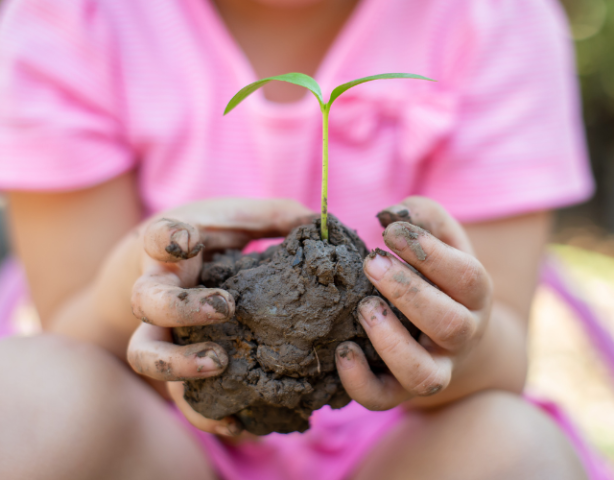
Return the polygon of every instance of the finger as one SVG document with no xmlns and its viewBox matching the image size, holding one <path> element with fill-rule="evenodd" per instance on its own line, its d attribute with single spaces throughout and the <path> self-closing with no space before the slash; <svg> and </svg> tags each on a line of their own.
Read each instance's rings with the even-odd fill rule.
<svg viewBox="0 0 614 480">
<path fill-rule="evenodd" d="M 435 237 L 419 227 L 408 223 L 398 222 L 388 226 L 384 233 L 384 240 L 387 246 L 401 258 L 414 267 L 449 296 L 472 310 L 480 310 L 489 305 L 491 296 L 492 286 L 490 278 L 482 264 L 471 254 L 450 247 Z"/>
<path fill-rule="evenodd" d="M 232 417 L 228 417 L 219 421 L 209 419 L 203 416 L 194 410 L 184 398 L 184 384 L 180 382 L 171 382 L 167 384 L 167 388 L 171 397 L 181 412 L 191 424 L 200 430 L 226 437 L 237 437 L 243 430 L 243 426 L 238 420 Z"/>
<path fill-rule="evenodd" d="M 181 207 L 167 214 L 172 218 L 163 218 L 155 220 L 147 226 L 144 235 L 145 250 L 150 257 L 161 262 L 176 262 L 196 256 L 202 249 L 215 250 L 232 248 L 241 249 L 250 241 L 255 239 L 286 236 L 292 229 L 300 225 L 310 223 L 315 217 L 315 213 L 294 200 L 250 200 L 248 204 L 244 199 L 217 199 L 204 201 Z"/>
<path fill-rule="evenodd" d="M 250 199 L 248 204 L 245 199 L 235 198 L 209 200 L 193 204 L 189 210 L 185 210 L 181 219 L 199 226 L 206 234 L 212 231 L 227 230 L 244 232 L 255 238 L 286 236 L 294 228 L 303 224 L 309 223 L 313 220 L 315 213 L 298 202 L 287 199 Z"/>
<path fill-rule="evenodd" d="M 369 255 L 365 261 L 364 271 L 367 276 L 381 294 L 391 301 L 409 319 L 423 332 L 427 334 L 436 344 L 449 351 L 455 352 L 463 348 L 469 341 L 475 337 L 480 327 L 479 317 L 462 304 L 452 299 L 445 293 L 430 284 L 397 259 L 383 251 L 378 253 Z M 365 307 L 370 304 L 362 303 Z"/>
<path fill-rule="evenodd" d="M 402 221 L 414 224 L 429 232 L 444 243 L 464 252 L 473 254 L 471 243 L 464 229 L 439 203 L 425 197 L 415 196 L 409 197 L 399 204 L 386 209 L 378 214 L 381 224 L 385 228 L 393 221 Z"/>
<path fill-rule="evenodd" d="M 173 345 L 170 330 L 146 324 L 141 324 L 131 338 L 128 349 L 128 361 L 132 368 L 138 373 L 157 380 L 170 381 L 205 378 L 222 374 L 228 363 L 228 357 L 223 348 L 216 344 L 209 342 L 183 346 Z"/>
<path fill-rule="evenodd" d="M 181 288 L 181 280 L 175 273 L 153 268 L 140 277 L 134 284 L 132 294 L 132 307 L 134 315 L 144 322 L 163 327 L 172 327 L 213 324 L 229 320 L 234 315 L 235 305 L 233 297 L 226 291 L 219 289 L 211 289 L 202 287 L 185 289 Z"/>
<path fill-rule="evenodd" d="M 147 254 L 152 258 L 161 262 L 176 262 L 194 257 L 201 251 L 204 245 L 200 237 L 200 233 L 194 225 L 174 219 L 162 218 L 148 225 L 144 233 L 144 248 Z"/>
<path fill-rule="evenodd" d="M 162 218 L 148 225 L 144 234 L 144 248 L 149 257 L 157 261 L 167 263 L 174 263 L 194 257 L 204 249 L 208 250 L 241 249 L 255 237 L 255 233 L 227 230 L 215 230 L 216 227 L 203 227 L 199 230 L 195 225 L 174 219 Z"/>
<path fill-rule="evenodd" d="M 358 345 L 352 342 L 344 342 L 337 347 L 335 359 L 338 373 L 344 387 L 349 396 L 369 410 L 376 411 L 388 410 L 411 398 L 411 396 L 392 375 L 385 374 L 377 376 L 372 372 L 362 351 Z"/>
<path fill-rule="evenodd" d="M 452 370 L 452 359 L 444 354 L 436 347 L 427 349 L 414 339 L 382 299 L 378 297 L 368 297 L 359 304 L 358 314 L 360 322 L 376 350 L 391 372 L 404 388 L 415 396 L 425 396 L 434 394 L 446 387 L 450 382 Z"/>
</svg>

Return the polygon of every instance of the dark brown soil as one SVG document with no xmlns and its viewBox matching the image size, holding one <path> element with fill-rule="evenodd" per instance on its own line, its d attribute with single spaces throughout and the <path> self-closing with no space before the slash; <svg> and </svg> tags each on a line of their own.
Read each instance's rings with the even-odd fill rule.
<svg viewBox="0 0 614 480">
<path fill-rule="evenodd" d="M 362 266 L 368 251 L 357 235 L 330 215 L 329 226 L 329 242 L 320 241 L 320 221 L 294 229 L 281 245 L 269 248 L 266 252 L 243 255 L 236 250 L 214 255 L 213 261 L 204 264 L 201 278 L 203 286 L 222 288 L 231 293 L 236 301 L 236 314 L 231 321 L 214 326 L 178 328 L 174 330 L 175 342 L 182 345 L 200 342 L 213 341 L 225 348 L 229 357 L 229 365 L 220 377 L 186 382 L 185 398 L 195 410 L 209 418 L 218 420 L 233 415 L 241 421 L 247 431 L 261 436 L 274 432 L 285 433 L 308 430 L 310 413 L 327 404 L 340 409 L 350 401 L 336 373 L 334 354 L 339 343 L 349 340 L 356 342 L 363 349 L 372 368 L 376 371 L 384 370 L 385 366 L 373 348 L 356 317 L 356 307 L 363 298 L 377 293 L 364 274 Z"/>
</svg>

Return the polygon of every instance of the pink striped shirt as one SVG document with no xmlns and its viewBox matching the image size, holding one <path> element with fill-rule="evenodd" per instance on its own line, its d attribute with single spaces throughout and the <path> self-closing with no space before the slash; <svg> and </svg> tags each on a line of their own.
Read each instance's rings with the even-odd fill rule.
<svg viewBox="0 0 614 480">
<path fill-rule="evenodd" d="M 321 130 L 318 104 L 309 94 L 294 104 L 274 104 L 257 93 L 224 119 L 224 105 L 240 88 L 256 79 L 254 71 L 208 0 L 4 0 L 0 32 L 0 190 L 56 191 L 86 188 L 137 168 L 141 198 L 148 211 L 154 212 L 208 196 L 292 197 L 319 211 Z M 411 72 L 434 78 L 439 82 L 391 80 L 361 85 L 344 94 L 331 109 L 329 209 L 374 247 L 381 244 L 381 230 L 375 218 L 376 212 L 414 193 L 437 199 L 460 221 L 479 221 L 571 204 L 587 198 L 593 189 L 581 132 L 573 60 L 563 15 L 554 0 L 362 0 L 315 74 L 326 96 L 336 85 L 362 76 L 390 72 Z M 307 479 L 338 480 L 345 477 L 402 415 L 400 411 L 370 412 L 353 403 L 338 413 L 326 408 L 314 414 L 312 428 L 305 435 L 271 436 L 259 444 L 224 447 L 210 435 L 199 433 L 218 472 L 226 479 Z"/>
<path fill-rule="evenodd" d="M 132 169 L 138 168 L 142 200 L 151 213 L 207 196 L 292 197 L 319 211 L 321 121 L 317 103 L 310 94 L 294 104 L 277 104 L 266 100 L 260 91 L 225 118 L 221 116 L 226 103 L 241 87 L 257 78 L 211 3 L 203 0 L 7 0 L 0 26 L 0 189 L 63 190 L 89 187 Z M 563 16 L 554 0 L 483 0 L 451 1 L 362 0 L 315 74 L 326 95 L 336 85 L 368 74 L 401 71 L 421 74 L 439 81 L 389 80 L 360 85 L 342 96 L 331 109 L 329 209 L 354 229 L 373 247 L 381 241 L 375 213 L 411 194 L 423 194 L 440 202 L 461 221 L 478 221 L 573 203 L 585 199 L 593 191 L 580 127 L 573 61 Z"/>
</svg>

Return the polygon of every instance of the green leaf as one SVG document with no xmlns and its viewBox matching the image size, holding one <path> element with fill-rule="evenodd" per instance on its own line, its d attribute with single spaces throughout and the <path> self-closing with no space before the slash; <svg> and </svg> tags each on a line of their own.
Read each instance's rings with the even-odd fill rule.
<svg viewBox="0 0 614 480">
<path fill-rule="evenodd" d="M 261 87 L 273 80 L 281 81 L 301 86 L 311 91 L 316 96 L 322 108 L 324 104 L 321 89 L 317 82 L 311 77 L 305 74 L 299 73 L 290 73 L 281 75 L 265 78 L 248 85 L 240 90 L 229 102 L 224 112 L 224 116 L 231 111 L 246 98 Z"/>
<path fill-rule="evenodd" d="M 365 77 L 343 84 L 337 87 L 332 91 L 330 99 L 328 103 L 329 108 L 337 98 L 346 91 L 355 86 L 364 83 L 381 79 L 418 79 L 430 81 L 436 81 L 423 76 L 413 74 L 401 73 L 391 73 L 387 74 L 383 74 Z"/>
</svg>

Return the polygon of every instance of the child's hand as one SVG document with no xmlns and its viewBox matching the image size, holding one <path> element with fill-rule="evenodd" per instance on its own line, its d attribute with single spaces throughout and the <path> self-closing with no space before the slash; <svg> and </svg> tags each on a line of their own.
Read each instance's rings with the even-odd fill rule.
<svg viewBox="0 0 614 480">
<path fill-rule="evenodd" d="M 216 421 L 207 419 L 193 410 L 183 398 L 183 380 L 204 378 L 221 374 L 228 364 L 226 352 L 215 343 L 202 343 L 185 346 L 173 345 L 171 327 L 206 325 L 229 320 L 234 314 L 235 304 L 232 296 L 223 290 L 197 287 L 204 255 L 216 250 L 231 248 L 241 249 L 253 238 L 284 236 L 297 225 L 311 221 L 312 212 L 294 201 L 219 200 L 192 204 L 167 213 L 165 217 L 151 222 L 142 229 L 142 242 L 141 275 L 134 285 L 132 296 L 132 310 L 135 316 L 143 322 L 133 334 L 128 349 L 128 361 L 136 372 L 152 379 L 168 383 L 169 393 L 187 419 L 199 429 L 222 435 L 234 436 L 240 433 L 240 424 L 233 418 Z"/>
<path fill-rule="evenodd" d="M 370 369 L 360 348 L 352 342 L 341 343 L 337 351 L 337 363 L 339 374 L 348 393 L 353 399 L 372 410 L 389 409 L 415 397 L 434 395 L 446 388 L 467 355 L 475 348 L 487 327 L 490 314 L 493 288 L 488 274 L 473 254 L 468 238 L 463 229 L 439 204 L 421 197 L 412 197 L 389 210 L 396 213 L 405 209 L 409 211 L 413 224 L 399 222 L 390 224 L 384 233 L 385 244 L 403 260 L 420 272 L 428 281 L 423 278 L 402 261 L 384 252 L 370 255 L 364 262 L 365 273 L 378 290 L 423 332 L 417 342 L 381 298 L 370 297 L 362 301 L 358 310 L 361 323 L 376 349 L 390 370 L 390 374 L 376 376 Z"/>
</svg>

